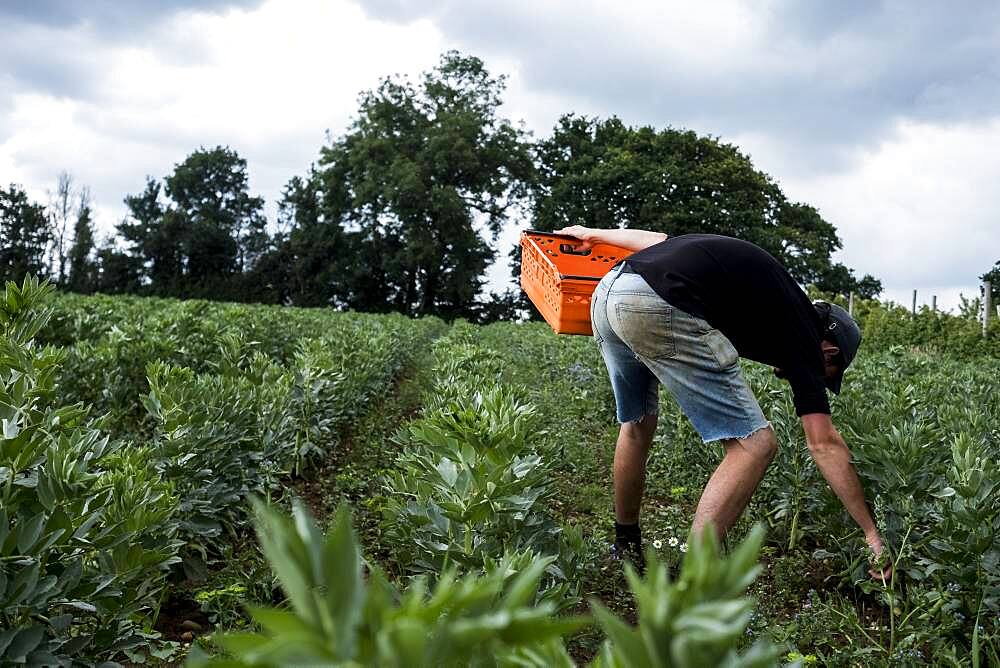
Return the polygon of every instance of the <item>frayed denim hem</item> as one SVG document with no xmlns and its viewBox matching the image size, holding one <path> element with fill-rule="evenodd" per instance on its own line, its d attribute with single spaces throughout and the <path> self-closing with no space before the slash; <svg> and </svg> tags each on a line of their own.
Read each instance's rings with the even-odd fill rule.
<svg viewBox="0 0 1000 668">
<path fill-rule="evenodd" d="M 748 432 L 742 435 L 728 435 L 714 436 L 710 438 L 703 437 L 703 442 L 707 444 L 718 441 L 733 440 L 743 440 L 747 439 L 764 429 L 773 428 L 773 426 L 768 420 L 765 424 L 755 427 Z"/>
<path fill-rule="evenodd" d="M 648 412 L 636 418 L 626 420 L 618 419 L 619 424 L 634 423 L 641 424 L 646 417 L 651 416 L 658 417 L 658 411 L 654 412 Z"/>
</svg>

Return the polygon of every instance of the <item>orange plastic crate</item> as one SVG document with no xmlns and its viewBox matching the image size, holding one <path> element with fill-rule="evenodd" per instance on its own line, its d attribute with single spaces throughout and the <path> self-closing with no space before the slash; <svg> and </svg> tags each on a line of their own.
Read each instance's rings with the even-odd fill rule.
<svg viewBox="0 0 1000 668">
<path fill-rule="evenodd" d="M 520 241 L 522 250 L 521 283 L 522 288 L 556 334 L 570 334 L 591 335 L 590 307 L 592 294 L 598 282 L 615 264 L 633 252 L 610 244 L 599 243 L 585 251 L 574 251 L 574 244 L 579 244 L 580 240 L 571 236 L 531 230 L 522 232 Z"/>
</svg>

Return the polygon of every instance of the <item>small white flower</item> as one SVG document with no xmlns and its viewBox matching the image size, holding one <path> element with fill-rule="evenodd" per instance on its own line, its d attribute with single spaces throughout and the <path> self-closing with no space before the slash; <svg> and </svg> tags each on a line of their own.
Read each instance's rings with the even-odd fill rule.
<svg viewBox="0 0 1000 668">
<path fill-rule="evenodd" d="M 687 543 L 682 543 L 680 546 L 680 550 L 682 553 L 686 553 L 687 549 Z"/>
<path fill-rule="evenodd" d="M 677 547 L 679 543 L 679 540 L 675 537 L 671 537 L 668 542 L 671 548 L 672 547 Z"/>
<path fill-rule="evenodd" d="M 660 549 L 662 546 L 662 541 L 658 539 L 653 541 L 653 545 L 655 549 Z"/>
</svg>

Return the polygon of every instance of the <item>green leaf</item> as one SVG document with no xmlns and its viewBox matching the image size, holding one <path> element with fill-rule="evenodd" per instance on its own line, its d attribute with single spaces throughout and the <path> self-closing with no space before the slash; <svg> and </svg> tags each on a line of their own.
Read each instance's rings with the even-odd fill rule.
<svg viewBox="0 0 1000 668">
<path fill-rule="evenodd" d="M 353 657 L 356 651 L 356 636 L 363 612 L 365 597 L 363 585 L 361 557 L 356 537 L 352 529 L 350 513 L 346 505 L 342 505 L 337 512 L 333 526 L 326 540 L 323 558 L 327 591 L 326 596 L 327 607 L 332 615 L 334 641 L 340 655 L 346 658 Z"/>
<path fill-rule="evenodd" d="M 51 617 L 48 621 L 53 630 L 60 634 L 68 629 L 69 629 L 73 622 L 74 618 L 72 614 L 68 613 Z"/>
<path fill-rule="evenodd" d="M 0 630 L 0 657 L 4 656 L 5 651 L 14 639 L 20 630 L 17 628 L 10 628 L 12 629 Z"/>
<path fill-rule="evenodd" d="M 89 515 L 85 521 L 81 523 L 73 535 L 73 539 L 78 540 L 84 540 L 86 536 L 99 520 L 103 513 L 103 509 L 99 509 Z"/>
<path fill-rule="evenodd" d="M 501 631 L 500 636 L 507 644 L 522 645 L 546 641 L 573 633 L 593 623 L 588 617 L 581 616 L 569 617 L 552 617 L 548 615 L 540 617 L 532 612 L 525 612 L 521 614 L 515 614 L 506 628 Z"/>
<path fill-rule="evenodd" d="M 96 613 L 97 609 L 93 604 L 82 601 L 68 601 L 60 604 L 61 606 L 82 611 L 83 612 L 92 613 Z"/>
<path fill-rule="evenodd" d="M 251 664 L 255 664 L 264 653 L 273 646 L 269 639 L 259 634 L 247 633 L 230 633 L 222 635 L 216 634 L 211 637 L 228 652 Z"/>
<path fill-rule="evenodd" d="M 377 642 L 381 657 L 386 664 L 397 661 L 404 665 L 421 666 L 427 652 L 428 636 L 428 628 L 415 619 L 403 617 L 396 620 L 391 625 L 380 632 Z"/>
<path fill-rule="evenodd" d="M 470 618 L 458 619 L 448 624 L 449 636 L 454 642 L 467 647 L 475 645 L 497 636 L 499 631 L 505 628 L 511 622 L 511 614 L 505 610 L 498 610 L 491 613 Z"/>
<path fill-rule="evenodd" d="M 263 607 L 247 606 L 247 610 L 251 615 L 270 635 L 283 637 L 292 636 L 299 636 L 306 637 L 319 631 L 298 618 L 294 612 Z"/>
<path fill-rule="evenodd" d="M 511 609 L 529 604 L 537 594 L 539 582 L 547 566 L 555 560 L 550 557 L 548 558 L 536 559 L 525 569 L 518 574 L 511 584 L 503 600 L 503 607 Z"/>
<path fill-rule="evenodd" d="M 37 514 L 25 523 L 17 525 L 17 547 L 21 554 L 30 554 L 30 550 L 37 542 L 41 535 L 45 525 L 46 516 L 43 512 Z"/>
<path fill-rule="evenodd" d="M 10 599 L 16 602 L 21 602 L 33 595 L 40 573 L 40 564 L 36 561 L 21 569 L 11 584 L 9 595 Z"/>
<path fill-rule="evenodd" d="M 9 420 L 4 418 L 0 423 L 0 434 L 4 439 L 11 440 L 17 437 L 20 432 L 20 428 L 17 419 Z"/>
<path fill-rule="evenodd" d="M 45 627 L 34 624 L 33 626 L 20 628 L 12 638 L 2 656 L 7 662 L 16 663 L 25 663 L 28 654 L 36 649 L 44 637 L 45 633 Z"/>
<path fill-rule="evenodd" d="M 641 667 L 649 665 L 649 660 L 643 643 L 634 630 L 597 601 L 591 601 L 590 606 L 597 622 L 605 633 L 611 645 L 613 654 L 621 656 L 627 666 Z"/>
<path fill-rule="evenodd" d="M 782 649 L 766 640 L 762 640 L 757 642 L 748 650 L 741 655 L 737 664 L 741 668 L 769 668 L 775 665 Z"/>
<path fill-rule="evenodd" d="M 297 613 L 303 616 L 311 624 L 318 628 L 322 628 L 322 617 L 313 592 L 318 583 L 313 581 L 313 575 L 320 572 L 319 565 L 312 563 L 309 547 L 305 541 L 314 541 L 312 534 L 312 527 L 292 523 L 261 502 L 255 499 L 256 519 L 255 523 L 260 544 L 272 568 L 276 574 Z M 307 532 L 304 537 L 300 534 L 300 530 Z"/>
<path fill-rule="evenodd" d="M 750 601 L 741 598 L 735 600 L 706 602 L 690 607 L 675 619 L 674 628 L 678 634 L 685 635 L 691 640 L 708 643 L 722 641 L 741 635 L 749 619 L 751 605 Z"/>
<path fill-rule="evenodd" d="M 458 478 L 458 471 L 454 462 L 446 458 L 442 458 L 437 465 L 436 469 L 441 477 L 448 485 L 453 486 Z"/>
<path fill-rule="evenodd" d="M 59 666 L 64 664 L 58 657 L 47 651 L 34 651 L 27 656 L 26 663 L 31 666 Z"/>
</svg>

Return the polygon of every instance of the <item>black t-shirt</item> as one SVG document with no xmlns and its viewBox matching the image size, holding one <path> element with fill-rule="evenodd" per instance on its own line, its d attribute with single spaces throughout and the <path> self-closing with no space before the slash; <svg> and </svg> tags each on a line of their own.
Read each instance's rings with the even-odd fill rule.
<svg viewBox="0 0 1000 668">
<path fill-rule="evenodd" d="M 822 321 L 808 297 L 779 262 L 767 252 L 752 243 L 729 237 L 707 234 L 690 234 L 671 238 L 635 253 L 626 260 L 629 267 L 644 278 L 657 294 L 673 306 L 707 321 L 731 341 L 741 356 L 782 369 L 792 388 L 797 415 L 830 412 L 824 377 L 824 363 L 821 347 Z"/>
</svg>

